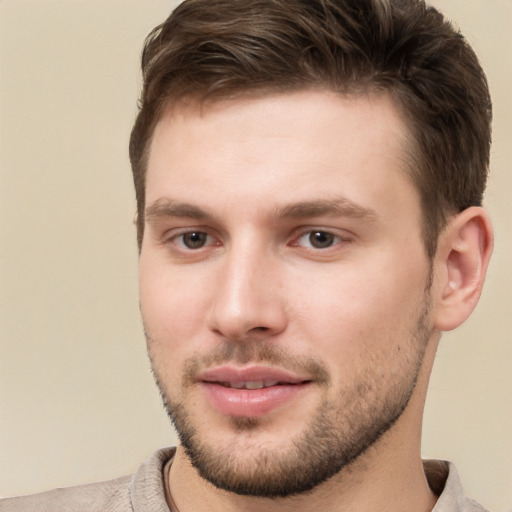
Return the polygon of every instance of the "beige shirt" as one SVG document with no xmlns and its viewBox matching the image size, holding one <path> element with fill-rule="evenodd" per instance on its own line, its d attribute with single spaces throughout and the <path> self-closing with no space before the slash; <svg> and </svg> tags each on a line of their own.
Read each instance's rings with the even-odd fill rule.
<svg viewBox="0 0 512 512">
<path fill-rule="evenodd" d="M 165 468 L 173 457 L 175 448 L 167 448 L 158 451 L 149 459 L 132 475 L 109 481 L 56 490 L 28 496 L 0 500 L 0 512 L 170 512 L 165 482 Z M 443 461 L 424 461 L 425 472 L 430 486 L 439 498 L 432 512 L 488 512 L 485 508 L 464 496 L 459 477 L 454 465 Z"/>
</svg>

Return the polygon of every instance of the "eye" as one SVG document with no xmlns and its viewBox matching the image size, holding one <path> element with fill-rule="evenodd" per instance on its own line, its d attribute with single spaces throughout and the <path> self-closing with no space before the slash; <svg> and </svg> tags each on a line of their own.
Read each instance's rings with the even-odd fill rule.
<svg viewBox="0 0 512 512">
<path fill-rule="evenodd" d="M 313 230 L 305 233 L 298 238 L 296 244 L 303 247 L 318 249 L 325 249 L 330 247 L 336 244 L 341 242 L 343 239 L 339 236 L 327 231 L 319 230 Z"/>
<path fill-rule="evenodd" d="M 213 243 L 213 239 L 208 233 L 200 231 L 190 231 L 176 236 L 174 240 L 177 245 L 184 249 L 196 250 L 204 247 Z"/>
</svg>

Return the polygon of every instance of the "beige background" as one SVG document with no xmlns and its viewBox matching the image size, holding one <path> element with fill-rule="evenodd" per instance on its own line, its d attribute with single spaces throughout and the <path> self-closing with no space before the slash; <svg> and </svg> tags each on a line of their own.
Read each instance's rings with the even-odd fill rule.
<svg viewBox="0 0 512 512">
<path fill-rule="evenodd" d="M 149 373 L 137 307 L 136 248 L 133 226 L 134 201 L 126 147 L 139 89 L 138 57 L 144 35 L 168 14 L 175 2 L 162 0 L 0 0 L 0 234 L 1 238 L 0 371 L 0 495 L 5 496 L 114 477 L 134 470 L 153 450 L 175 440 Z M 495 105 L 493 171 L 486 202 L 495 223 L 497 243 L 483 299 L 472 319 L 457 332 L 444 335 L 427 404 L 423 450 L 426 457 L 449 458 L 458 464 L 467 492 L 497 512 L 512 512 L 512 331 L 511 326 L 512 252 L 511 170 L 512 158 L 512 0 L 438 0 L 434 3 L 459 23 L 480 56 L 489 78 Z"/>
</svg>

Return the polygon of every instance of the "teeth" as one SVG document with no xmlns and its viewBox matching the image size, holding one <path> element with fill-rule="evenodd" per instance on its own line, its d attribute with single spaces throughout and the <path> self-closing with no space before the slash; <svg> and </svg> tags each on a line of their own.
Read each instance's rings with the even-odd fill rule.
<svg viewBox="0 0 512 512">
<path fill-rule="evenodd" d="M 249 390 L 260 389 L 277 385 L 279 381 L 246 381 L 248 382 L 232 383 L 223 383 L 226 387 L 230 387 L 236 389 L 247 389 Z"/>
<path fill-rule="evenodd" d="M 261 381 L 250 381 L 245 383 L 245 388 L 250 390 L 253 389 L 260 389 L 264 387 L 264 383 Z"/>
</svg>

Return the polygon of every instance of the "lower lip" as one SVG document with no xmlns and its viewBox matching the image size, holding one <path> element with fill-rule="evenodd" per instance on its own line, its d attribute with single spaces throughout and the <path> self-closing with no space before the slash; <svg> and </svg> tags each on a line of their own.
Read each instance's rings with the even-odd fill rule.
<svg viewBox="0 0 512 512">
<path fill-rule="evenodd" d="M 215 383 L 203 382 L 202 387 L 212 406 L 224 415 L 232 416 L 253 418 L 261 416 L 268 413 L 292 400 L 296 397 L 308 387 L 308 383 L 289 385 L 281 385 L 252 390 L 228 388 Z"/>
</svg>

